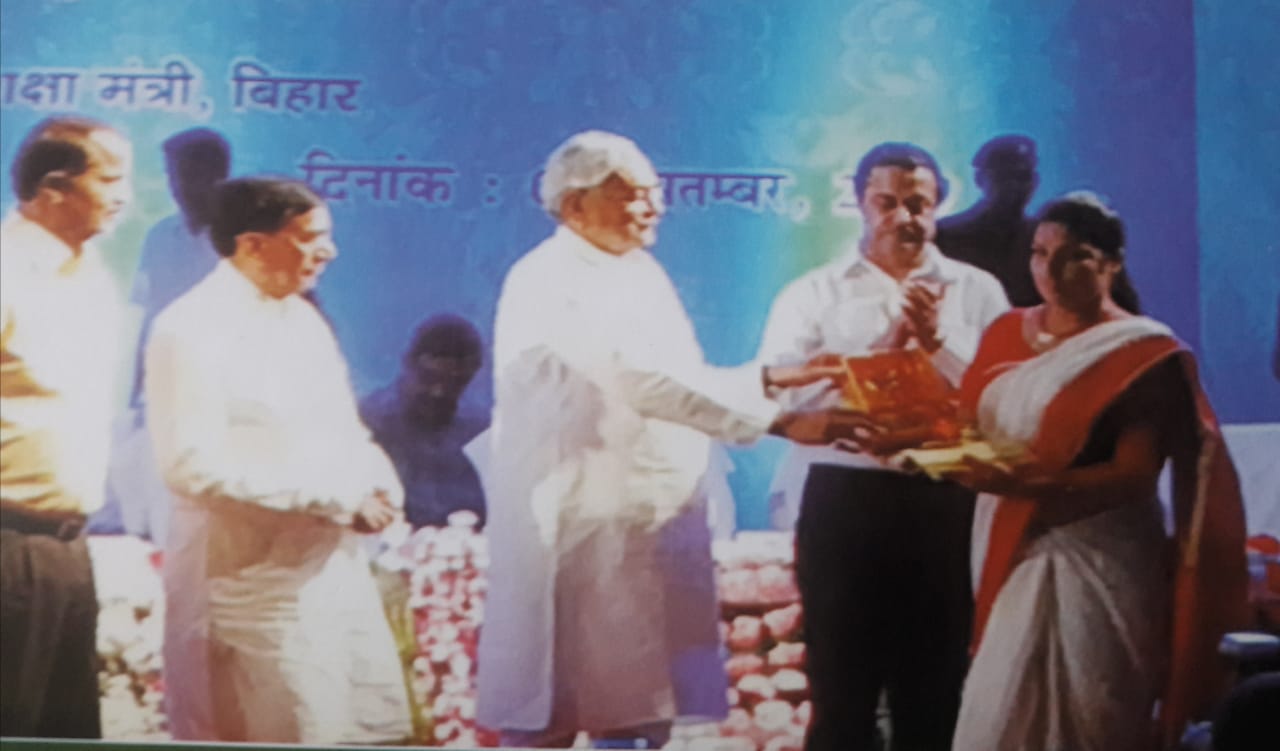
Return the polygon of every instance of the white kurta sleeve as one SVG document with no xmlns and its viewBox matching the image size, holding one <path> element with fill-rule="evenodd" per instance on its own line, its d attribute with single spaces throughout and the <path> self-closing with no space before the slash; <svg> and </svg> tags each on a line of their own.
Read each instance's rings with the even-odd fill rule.
<svg viewBox="0 0 1280 751">
<path fill-rule="evenodd" d="M 823 347 L 823 339 L 818 318 L 811 308 L 814 296 L 805 286 L 802 279 L 788 285 L 775 298 L 766 321 L 757 357 L 758 362 L 768 365 L 797 365 L 805 362 Z"/>
<path fill-rule="evenodd" d="M 686 426 L 723 441 L 747 444 L 761 437 L 779 413 L 779 405 L 767 398 L 764 389 L 762 367 L 757 361 L 734 368 L 715 367 L 705 363 L 693 326 L 670 279 L 657 263 L 648 256 L 647 277 L 638 275 L 637 283 L 651 306 L 647 316 L 659 323 L 659 337 L 668 341 L 662 343 L 629 336 L 624 330 L 615 337 L 611 367 L 623 397 L 634 411 L 647 418 L 664 420 Z"/>
<path fill-rule="evenodd" d="M 645 417 L 669 421 L 695 429 L 721 440 L 736 443 L 749 443 L 764 435 L 780 411 L 780 405 L 764 397 L 761 367 L 753 363 L 736 368 L 718 368 L 707 365 L 674 371 L 663 368 L 661 364 L 632 361 L 621 355 L 618 360 L 618 381 L 630 407 Z"/>
<path fill-rule="evenodd" d="M 963 290 L 963 297 L 958 314 L 942 318 L 939 323 L 939 334 L 943 344 L 931 357 L 938 370 L 954 384 L 958 385 L 976 353 L 979 340 L 989 324 L 1011 307 L 1001 284 L 990 274 L 982 272 L 969 278 Z"/>
<path fill-rule="evenodd" d="M 255 415 L 233 415 L 229 397 L 213 374 L 217 372 L 216 357 L 204 356 L 193 339 L 161 326 L 153 334 L 146 350 L 148 422 L 160 471 L 171 489 L 187 498 L 249 503 L 275 510 L 312 513 L 344 523 L 372 489 L 362 471 L 336 472 L 289 451 L 267 420 L 260 426 L 254 425 Z M 353 469 L 349 456 L 346 467 Z"/>
<path fill-rule="evenodd" d="M 814 309 L 815 295 L 802 278 L 786 286 L 774 300 L 767 318 L 756 360 L 763 365 L 798 365 L 804 363 L 826 348 L 817 311 Z M 785 408 L 794 409 L 812 403 L 829 389 L 824 384 L 795 389 L 770 389 L 769 395 Z"/>
<path fill-rule="evenodd" d="M 330 400 L 340 411 L 341 419 L 332 436 L 338 451 L 346 452 L 344 456 L 337 457 L 337 462 L 324 462 L 325 477 L 331 477 L 335 473 L 349 472 L 364 488 L 382 491 L 394 508 L 403 509 L 404 491 L 392 461 L 374 439 L 372 433 L 361 418 L 351 382 L 349 369 L 336 339 L 323 321 L 317 319 L 333 361 L 335 391 Z M 332 480 L 339 488 L 344 483 L 340 477 Z M 360 498 L 368 493 L 365 489 Z"/>
<path fill-rule="evenodd" d="M 685 425 L 722 440 L 738 443 L 751 442 L 765 433 L 778 413 L 778 406 L 764 397 L 760 367 L 754 363 L 737 368 L 717 368 L 703 364 L 674 364 L 650 357 L 643 347 L 629 348 L 625 333 L 599 329 L 600 322 L 574 309 L 572 301 L 548 301 L 530 275 L 516 274 L 509 278 L 501 299 L 495 327 L 495 367 L 501 381 L 509 385 L 534 379 L 543 386 L 539 391 L 548 420 L 556 424 L 574 420 L 591 412 L 591 402 L 600 392 L 594 384 L 613 381 L 630 407 L 641 415 Z M 686 334 L 673 330 L 672 337 Z"/>
<path fill-rule="evenodd" d="M 604 397 L 598 383 L 600 354 L 592 349 L 597 345 L 582 317 L 565 298 L 543 295 L 547 272 L 536 266 L 515 268 L 505 281 L 499 301 L 494 326 L 494 366 L 497 399 L 503 424 L 500 432 L 505 446 L 516 446 L 521 461 L 546 469 L 592 442 L 593 426 L 599 419 Z"/>
</svg>

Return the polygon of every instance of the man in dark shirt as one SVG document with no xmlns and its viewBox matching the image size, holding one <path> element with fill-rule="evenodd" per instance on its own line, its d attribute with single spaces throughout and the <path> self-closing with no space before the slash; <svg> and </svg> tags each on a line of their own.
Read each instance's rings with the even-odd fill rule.
<svg viewBox="0 0 1280 751">
<path fill-rule="evenodd" d="M 406 492 L 404 507 L 406 518 L 415 530 L 425 526 L 443 526 L 451 513 L 465 509 L 476 514 L 482 526 L 485 518 L 484 494 L 476 471 L 461 448 L 489 426 L 487 411 L 458 410 L 460 397 L 482 364 L 482 342 L 474 326 L 456 315 L 442 314 L 427 319 L 416 330 L 396 381 L 369 395 L 361 402 L 361 415 L 381 447 L 393 461 Z"/>
<path fill-rule="evenodd" d="M 1002 284 L 1012 304 L 1018 308 L 1041 303 L 1029 270 L 1029 255 L 1034 228 L 1032 220 L 1025 215 L 1025 210 L 1038 184 L 1036 144 L 1031 138 L 1021 135 L 1003 135 L 992 139 L 983 145 L 974 157 L 975 181 L 984 194 L 978 202 L 963 212 L 938 220 L 935 242 L 944 254 L 956 260 L 976 266 L 993 274 Z"/>
</svg>

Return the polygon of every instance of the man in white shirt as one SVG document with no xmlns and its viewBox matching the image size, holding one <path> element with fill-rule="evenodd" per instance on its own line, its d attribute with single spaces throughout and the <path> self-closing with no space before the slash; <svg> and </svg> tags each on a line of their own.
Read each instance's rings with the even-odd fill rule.
<svg viewBox="0 0 1280 751">
<path fill-rule="evenodd" d="M 961 487 L 887 469 L 871 456 L 827 447 L 794 447 L 779 469 L 779 477 L 805 477 L 796 532 L 797 578 L 802 597 L 814 713 L 806 744 L 808 751 L 873 749 L 876 708 L 882 688 L 888 691 L 895 748 L 949 749 L 967 662 L 967 641 L 970 628 L 969 543 L 974 497 Z M 786 286 L 775 301 L 765 328 L 759 361 L 782 364 L 802 362 L 823 351 L 857 356 L 881 349 L 921 348 L 941 372 L 957 385 L 986 326 L 1009 306 L 999 282 L 985 271 L 945 258 L 933 244 L 935 210 L 947 187 L 933 157 L 913 144 L 887 143 L 874 148 L 860 161 L 854 178 L 864 229 L 857 247 Z M 780 398 L 792 405 L 829 406 L 839 395 L 814 390 Z M 794 498 L 796 488 L 783 481 L 783 490 Z"/>
<path fill-rule="evenodd" d="M 36 125 L 19 147 L 11 172 L 19 207 L 0 227 L 0 609 L 3 614 L 0 662 L 0 736 L 101 737 L 96 666 L 96 597 L 88 548 L 81 533 L 86 516 L 102 506 L 107 462 L 112 374 L 116 367 L 120 309 L 115 284 L 90 239 L 109 228 L 131 195 L 131 149 L 124 136 L 102 123 L 80 117 L 55 117 Z"/>
<path fill-rule="evenodd" d="M 831 368 L 715 368 L 706 364 L 690 321 L 667 274 L 649 252 L 662 211 L 659 177 L 634 142 L 614 134 L 591 131 L 574 135 L 551 155 L 539 186 L 544 206 L 560 226 L 512 267 L 504 281 L 495 324 L 495 410 L 484 480 L 488 502 L 489 590 L 479 650 L 478 722 L 504 731 L 504 746 L 569 746 L 579 730 L 599 739 L 642 739 L 660 748 L 675 717 L 721 718 L 726 714 L 726 682 L 718 634 L 714 574 L 702 481 L 710 460 L 710 437 L 742 443 L 770 431 L 806 441 L 830 440 L 831 422 L 825 413 L 780 416 L 777 404 L 765 398 L 764 389 L 812 382 L 832 375 Z"/>
<path fill-rule="evenodd" d="M 220 185 L 210 235 L 223 259 L 213 271 L 156 318 L 147 348 L 145 396 L 158 465 L 175 497 L 163 568 L 166 595 L 164 667 L 170 729 L 176 739 L 326 744 L 398 741 L 410 734 L 407 698 L 395 647 L 359 535 L 380 530 L 398 517 L 403 494 L 392 465 L 360 421 L 344 361 L 330 329 L 313 305 L 302 298 L 336 255 L 330 214 L 322 200 L 300 182 L 246 177 Z"/>
</svg>

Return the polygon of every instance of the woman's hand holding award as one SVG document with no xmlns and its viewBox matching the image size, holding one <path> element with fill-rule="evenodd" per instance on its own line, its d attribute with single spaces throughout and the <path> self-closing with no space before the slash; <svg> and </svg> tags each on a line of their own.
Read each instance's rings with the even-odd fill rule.
<svg viewBox="0 0 1280 751">
<path fill-rule="evenodd" d="M 842 389 L 843 407 L 864 417 L 866 425 L 856 428 L 853 434 L 835 441 L 838 447 L 879 456 L 885 464 L 923 473 L 940 480 L 946 473 L 967 467 L 966 457 L 988 463 L 1003 464 L 1017 459 L 982 438 L 975 427 L 961 414 L 957 391 L 935 367 L 927 354 L 919 348 L 878 352 L 863 356 L 843 358 L 846 371 Z"/>
</svg>

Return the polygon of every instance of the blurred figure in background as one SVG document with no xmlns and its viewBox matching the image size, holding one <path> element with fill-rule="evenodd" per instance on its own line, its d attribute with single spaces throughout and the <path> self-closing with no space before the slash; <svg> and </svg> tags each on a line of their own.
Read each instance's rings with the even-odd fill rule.
<svg viewBox="0 0 1280 751">
<path fill-rule="evenodd" d="M 210 242 L 211 196 L 217 183 L 228 177 L 231 157 L 229 144 L 218 132 L 205 128 L 194 128 L 175 134 L 162 143 L 170 191 L 179 211 L 155 223 L 146 236 L 132 287 L 131 302 L 141 308 L 142 318 L 136 353 L 129 410 L 118 418 L 114 427 L 105 507 L 89 521 L 93 533 L 130 533 L 163 547 L 172 501 L 156 466 L 148 435 L 143 401 L 145 344 L 156 315 L 215 268 L 219 256 Z"/>
<path fill-rule="evenodd" d="M 1029 273 L 1029 256 L 1034 228 L 1032 220 L 1024 214 L 1038 183 L 1036 142 L 1024 135 L 1001 135 L 985 143 L 973 158 L 976 185 L 983 191 L 983 197 L 969 209 L 937 221 L 936 244 L 947 257 L 987 270 L 1000 281 L 1012 305 L 1020 307 L 1038 304 L 1042 300 Z"/>
<path fill-rule="evenodd" d="M 157 222 L 146 235 L 132 289 L 131 301 L 142 308 L 143 320 L 138 349 L 138 366 L 130 404 L 138 405 L 143 389 L 142 353 L 151 323 L 160 311 L 192 287 L 213 269 L 219 258 L 209 238 L 213 188 L 230 174 L 231 148 L 223 136 L 209 128 L 193 128 L 173 135 L 162 144 L 170 191 L 179 211 Z"/>
<path fill-rule="evenodd" d="M 377 442 L 393 461 L 405 490 L 405 518 L 415 530 L 425 526 L 443 526 L 452 512 L 466 509 L 474 513 L 482 526 L 485 518 L 484 494 L 477 473 L 462 448 L 489 425 L 487 410 L 458 410 L 461 397 L 483 363 L 483 345 L 478 331 L 470 322 L 453 314 L 440 314 L 427 319 L 417 328 L 401 363 L 401 370 L 396 381 L 367 396 L 361 403 L 361 415 Z"/>
</svg>

